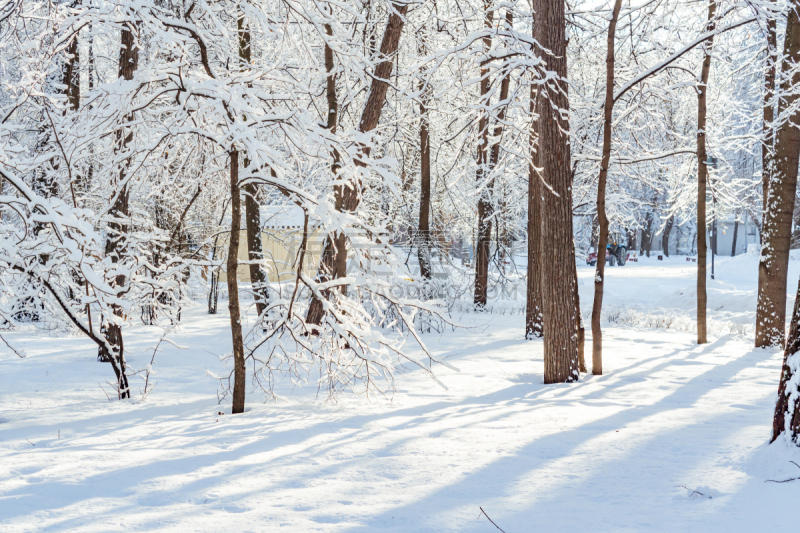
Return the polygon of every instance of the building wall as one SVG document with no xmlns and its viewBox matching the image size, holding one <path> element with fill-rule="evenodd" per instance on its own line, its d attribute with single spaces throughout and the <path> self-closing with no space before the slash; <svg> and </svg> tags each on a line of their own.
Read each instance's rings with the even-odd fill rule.
<svg viewBox="0 0 800 533">
<path fill-rule="evenodd" d="M 299 246 L 302 240 L 302 229 L 293 229 L 265 229 L 262 233 L 262 248 L 265 268 L 270 282 L 287 281 L 294 281 L 296 274 L 296 268 L 295 263 Z M 316 276 L 324 245 L 324 235 L 319 230 L 310 233 L 302 272 L 311 277 Z M 237 276 L 238 281 L 250 282 L 246 230 L 240 230 Z M 223 246 L 227 249 L 227 241 Z M 221 271 L 225 272 L 224 264 Z"/>
<path fill-rule="evenodd" d="M 748 245 L 758 244 L 759 240 L 757 229 L 753 224 L 740 223 L 738 229 L 736 241 L 735 255 L 739 255 L 746 252 Z M 728 222 L 724 224 L 718 224 L 717 246 L 715 252 L 716 255 L 730 256 L 733 243 L 734 226 L 734 222 Z M 709 247 L 712 246 L 710 238 L 711 233 L 709 229 Z"/>
</svg>

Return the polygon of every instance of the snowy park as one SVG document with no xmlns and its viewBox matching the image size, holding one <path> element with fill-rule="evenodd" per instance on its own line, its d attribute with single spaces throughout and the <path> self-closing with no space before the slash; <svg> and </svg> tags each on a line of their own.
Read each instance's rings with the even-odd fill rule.
<svg viewBox="0 0 800 533">
<path fill-rule="evenodd" d="M 10 337 L 29 357 L 2 359 L 0 507 L 2 531 L 390 531 L 497 532 L 486 515 L 505 531 L 747 532 L 783 527 L 781 511 L 800 499 L 800 483 L 769 483 L 800 476 L 800 453 L 782 442 L 768 446 L 782 351 L 752 348 L 757 255 L 717 259 L 715 281 L 709 284 L 710 343 L 697 346 L 693 326 L 694 271 L 684 257 L 648 258 L 608 271 L 608 315 L 605 321 L 605 376 L 582 375 L 578 384 L 542 385 L 542 342 L 524 340 L 524 314 L 466 314 L 456 317 L 466 328 L 422 335 L 432 352 L 458 369 L 436 371 L 446 390 L 412 367 L 397 374 L 394 391 L 386 397 L 343 396 L 331 404 L 310 387 L 286 390 L 285 400 L 268 404 L 256 396 L 242 415 L 231 416 L 230 406 L 218 404 L 217 384 L 205 371 L 221 372 L 219 356 L 231 349 L 226 315 L 208 316 L 200 305 L 186 311 L 190 318 L 173 334 L 175 344 L 160 347 L 153 368 L 157 385 L 144 401 L 109 401 L 101 388 L 108 381 L 106 366 L 93 360 L 90 344 L 79 338 L 18 333 Z M 144 367 L 151 361 L 154 328 L 136 326 L 126 340 L 130 367 Z M 587 303 L 593 268 L 578 266 L 580 291 Z M 790 278 L 800 276 L 800 257 L 790 265 Z"/>
<path fill-rule="evenodd" d="M 527 533 L 725 533 L 793 530 L 800 482 L 800 0 L 0 0 L 0 533 L 266 532 Z"/>
</svg>

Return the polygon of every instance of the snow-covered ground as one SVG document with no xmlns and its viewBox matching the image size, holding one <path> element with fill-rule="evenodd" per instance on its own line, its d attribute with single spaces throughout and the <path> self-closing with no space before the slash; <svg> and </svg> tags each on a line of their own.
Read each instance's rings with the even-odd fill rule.
<svg viewBox="0 0 800 533">
<path fill-rule="evenodd" d="M 145 531 L 216 532 L 315 531 L 496 532 L 486 515 L 507 533 L 571 531 L 746 532 L 785 529 L 800 498 L 800 481 L 778 484 L 764 481 L 800 476 L 800 451 L 779 444 L 767 447 L 781 354 L 752 348 L 757 258 L 743 256 L 717 260 L 715 281 L 708 283 L 712 342 L 701 347 L 694 344 L 694 264 L 681 257 L 662 261 L 652 258 L 607 270 L 604 376 L 582 376 L 579 384 L 542 386 L 542 342 L 522 340 L 522 315 L 466 315 L 459 318 L 471 328 L 424 336 L 436 353 L 460 369 L 460 374 L 441 367 L 436 375 L 450 388 L 447 392 L 418 371 L 399 372 L 391 400 L 342 395 L 337 403 L 323 402 L 312 386 L 290 390 L 287 402 L 265 404 L 259 392 L 249 391 L 247 413 L 231 417 L 229 403 L 217 404 L 217 383 L 205 371 L 222 372 L 218 356 L 230 349 L 226 315 L 208 316 L 201 305 L 186 312 L 184 325 L 171 337 L 187 350 L 166 346 L 156 357 L 157 386 L 144 402 L 108 401 L 102 389 L 111 372 L 83 339 L 38 335 L 11 336 L 29 355 L 24 360 L 0 349 L 0 531 Z M 137 325 L 124 340 L 132 368 L 149 363 L 158 330 Z M 583 311 L 590 310 L 592 269 L 580 265 Z M 800 261 L 792 261 L 789 288 L 794 293 Z"/>
</svg>

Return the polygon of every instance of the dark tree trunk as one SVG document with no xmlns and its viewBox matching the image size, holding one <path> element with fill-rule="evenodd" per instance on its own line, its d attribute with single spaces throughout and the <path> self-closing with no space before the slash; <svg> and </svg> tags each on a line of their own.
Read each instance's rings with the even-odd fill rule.
<svg viewBox="0 0 800 533">
<path fill-rule="evenodd" d="M 777 37 L 776 20 L 773 16 L 767 19 L 767 53 L 764 86 L 764 97 L 762 129 L 763 133 L 762 154 L 762 222 L 767 210 L 767 203 L 771 172 L 774 167 L 773 157 L 774 139 L 774 128 L 773 124 L 774 116 L 773 100 L 774 96 L 777 64 Z M 773 5 L 775 5 L 775 0 L 770 0 Z"/>
<path fill-rule="evenodd" d="M 90 22 L 89 27 L 89 31 L 90 35 L 88 41 L 88 64 L 87 73 L 88 89 L 91 93 L 95 86 L 95 63 L 93 45 L 94 37 L 91 35 L 92 31 L 92 25 Z M 93 180 L 94 170 L 94 160 L 89 160 L 86 175 L 80 177 L 79 187 L 82 192 L 89 190 L 90 187 Z M 93 156 L 94 154 L 94 146 L 90 144 L 89 153 Z"/>
<path fill-rule="evenodd" d="M 704 44 L 704 57 L 698 94 L 697 162 L 698 166 L 697 227 L 698 242 L 697 279 L 696 285 L 697 295 L 697 344 L 703 344 L 707 342 L 707 329 L 706 318 L 707 296 L 706 288 L 707 280 L 707 248 L 706 241 L 707 237 L 706 222 L 706 197 L 708 173 L 706 144 L 707 88 L 711 57 L 710 50 L 713 44 L 713 39 Z M 717 6 L 715 0 L 709 1 L 707 31 L 711 31 L 715 28 L 714 17 Z"/>
<path fill-rule="evenodd" d="M 674 224 L 674 215 L 671 215 L 667 221 L 664 228 L 662 235 L 662 248 L 664 256 L 669 257 L 669 243 L 671 232 L 673 228 Z"/>
<path fill-rule="evenodd" d="M 234 382 L 232 408 L 232 414 L 243 413 L 245 404 L 245 371 L 244 348 L 241 320 L 237 273 L 241 218 L 241 206 L 239 180 L 239 153 L 235 148 L 230 151 L 231 220 L 229 245 L 226 269 L 227 284 L 229 296 L 228 306 L 230 317 L 234 366 Z"/>
<path fill-rule="evenodd" d="M 327 236 L 317 277 L 318 282 L 325 282 L 335 278 L 346 276 L 346 236 L 342 231 L 333 236 Z M 324 49 L 324 55 L 326 70 L 326 96 L 328 107 L 327 123 L 326 128 L 336 134 L 338 120 L 338 100 L 336 88 L 336 77 L 333 50 L 326 41 Z M 322 301 L 312 296 L 306 320 L 309 324 L 320 325 L 323 315 Z M 343 186 L 334 186 L 335 203 L 334 208 L 341 213 L 343 207 Z M 332 175 L 336 178 L 340 165 L 340 154 L 334 147 L 331 168 Z M 328 36 L 333 36 L 333 31 L 330 24 L 325 24 L 324 27 Z M 322 293 L 327 299 L 330 295 L 329 290 Z M 312 328 L 312 332 L 317 331 Z"/>
<path fill-rule="evenodd" d="M 736 254 L 736 249 L 738 234 L 738 228 L 739 226 L 738 219 L 735 219 L 734 225 L 733 236 L 732 246 L 731 253 L 731 257 L 734 257 Z"/>
<path fill-rule="evenodd" d="M 389 86 L 387 82 L 393 69 L 394 56 L 397 51 L 405 20 L 408 4 L 397 4 L 393 3 L 380 49 L 382 60 L 375 69 L 369 94 L 359 124 L 359 132 L 364 133 L 371 132 L 378 124 Z M 318 280 L 329 279 L 335 272 L 337 276 L 345 274 L 347 258 L 344 235 L 342 233 L 335 244 L 330 238 L 326 239 L 318 273 Z M 346 212 L 353 212 L 358 208 L 361 198 L 361 184 L 357 181 L 340 193 L 341 202 L 336 209 Z M 321 323 L 324 313 L 322 301 L 312 297 L 307 315 L 306 323 L 317 325 Z M 368 157 L 371 149 L 364 145 L 360 150 L 364 157 Z M 357 158 L 355 164 L 361 166 L 367 166 L 362 160 Z"/>
<path fill-rule="evenodd" d="M 583 373 L 587 373 L 587 369 L 585 359 L 585 331 L 580 304 L 580 299 L 577 274 L 577 263 L 573 263 L 575 264 L 573 271 L 574 301 L 576 321 L 577 335 L 578 355 L 579 371 Z"/>
<path fill-rule="evenodd" d="M 510 86 L 510 76 L 507 70 L 501 77 L 499 100 L 498 102 L 499 108 L 493 133 L 495 141 L 490 150 L 489 163 L 489 171 L 493 173 L 499 161 L 500 149 L 500 141 L 503 135 L 505 117 Z M 503 215 L 506 211 L 506 202 L 501 190 L 497 213 L 492 206 L 492 214 L 495 220 L 496 238 L 499 260 L 499 266 L 505 274 L 504 265 L 505 255 L 508 248 L 508 235 L 505 224 L 500 224 L 504 220 Z M 507 8 L 505 22 L 505 30 L 508 35 L 513 32 L 513 11 Z M 490 183 L 490 196 L 494 191 L 494 178 Z"/>
<path fill-rule="evenodd" d="M 773 429 L 771 442 L 775 441 L 784 431 L 788 431 L 791 441 L 799 445 L 798 438 L 800 434 L 800 401 L 798 397 L 800 390 L 797 385 L 793 386 L 795 390 L 786 391 L 794 375 L 794 369 L 797 365 L 789 365 L 789 359 L 797 356 L 800 351 L 800 283 L 799 283 L 788 337 L 783 360 L 777 400 L 773 420 Z"/>
<path fill-rule="evenodd" d="M 606 82 L 604 113 L 603 142 L 601 163 L 598 181 L 596 204 L 599 228 L 596 269 L 594 280 L 594 298 L 591 318 L 593 375 L 602 375 L 602 343 L 601 316 L 604 287 L 605 252 L 608 242 L 609 222 L 605 208 L 607 176 L 610 160 L 614 97 L 615 39 L 616 26 L 621 6 L 622 0 L 615 0 L 609 24 L 607 37 Z"/>
<path fill-rule="evenodd" d="M 646 253 L 646 257 L 650 257 L 650 252 L 652 245 L 652 231 L 654 219 L 654 215 L 652 212 L 648 212 L 646 216 L 646 226 L 642 233 L 642 237 L 640 245 L 640 255 Z"/>
<path fill-rule="evenodd" d="M 248 264 L 251 286 L 255 300 L 257 313 L 260 317 L 266 308 L 268 300 L 267 278 L 261 264 L 263 257 L 260 217 L 260 206 L 258 200 L 258 186 L 252 183 L 247 183 L 241 187 L 244 197 L 247 248 L 248 252 Z M 243 11 L 239 11 L 237 26 L 240 64 L 243 71 L 250 68 L 251 60 L 251 36 L 249 28 L 245 23 Z M 249 160 L 244 158 L 244 168 L 249 167 Z"/>
<path fill-rule="evenodd" d="M 479 134 L 477 153 L 477 160 L 476 183 L 480 190 L 477 208 L 477 239 L 475 257 L 474 304 L 477 309 L 482 309 L 487 305 L 488 277 L 492 225 L 492 182 L 484 183 L 491 171 L 488 159 L 489 149 L 488 145 L 489 127 L 489 92 L 490 88 L 489 67 L 486 63 L 481 67 L 480 92 L 480 104 L 483 108 L 478 124 Z M 484 54 L 489 54 L 493 42 L 491 36 L 488 32 L 493 26 L 494 11 L 489 9 L 491 4 L 484 2 L 485 14 L 484 25 L 487 30 L 487 35 L 483 38 Z"/>
<path fill-rule="evenodd" d="M 267 277 L 261 265 L 263 258 L 260 218 L 260 206 L 257 200 L 257 185 L 250 183 L 242 187 L 244 194 L 247 245 L 248 253 L 248 265 L 251 284 L 255 299 L 257 312 L 260 317 L 265 310 L 268 300 Z"/>
<path fill-rule="evenodd" d="M 428 104 L 432 98 L 430 81 L 426 75 L 430 72 L 425 69 L 420 85 L 420 90 L 422 94 L 419 105 L 420 109 L 420 155 L 421 159 L 420 176 L 420 201 L 418 223 L 418 237 L 417 242 L 418 258 L 421 277 L 426 280 L 432 278 L 430 222 L 431 196 L 430 184 L 431 180 L 431 172 Z M 424 36 L 420 32 L 420 56 L 424 57 L 427 53 Z M 424 27 L 421 32 L 425 31 Z"/>
<path fill-rule="evenodd" d="M 70 109 L 74 111 L 79 109 L 80 101 L 80 66 L 78 40 L 77 34 L 73 39 L 68 48 L 67 53 L 70 57 L 67 59 L 64 76 L 65 93 Z"/>
<path fill-rule="evenodd" d="M 126 251 L 125 237 L 128 233 L 128 225 L 116 221 L 126 219 L 130 216 L 129 201 L 129 193 L 125 180 L 130 160 L 126 160 L 119 171 L 115 185 L 117 197 L 108 214 L 115 220 L 110 222 L 105 244 L 105 253 L 113 263 L 118 263 Z M 112 354 L 104 345 L 99 349 L 98 360 L 112 363 L 119 385 L 121 398 L 130 397 L 127 379 L 122 334 L 120 322 L 123 315 L 123 309 L 119 306 L 112 306 L 112 311 L 117 320 L 102 320 L 101 333 L 109 344 Z M 132 80 L 138 65 L 138 49 L 134 32 L 136 28 L 129 26 L 124 26 L 121 32 L 121 43 L 118 68 L 119 79 Z M 134 136 L 131 131 L 126 131 L 123 125 L 115 134 L 115 153 L 124 152 Z M 126 277 L 118 274 L 110 285 L 120 291 L 126 284 Z M 133 116 L 127 116 L 124 122 L 132 122 Z"/>
<path fill-rule="evenodd" d="M 636 250 L 637 238 L 637 230 L 626 230 L 627 240 L 627 250 L 634 251 Z"/>
<path fill-rule="evenodd" d="M 787 280 L 792 218 L 794 209 L 800 151 L 800 111 L 794 110 L 786 122 L 782 123 L 775 134 L 774 165 L 770 177 L 767 207 L 764 218 L 762 251 L 759 266 L 759 285 L 756 324 L 756 347 L 783 346 L 785 333 L 785 315 Z M 800 95 L 792 89 L 800 86 L 800 72 L 793 67 L 800 61 L 800 21 L 798 17 L 798 2 L 792 2 L 789 10 L 784 47 L 782 72 L 787 78 L 781 85 L 782 97 L 779 104 L 779 116 L 791 110 Z"/>
<path fill-rule="evenodd" d="M 211 266 L 211 270 L 209 294 L 208 299 L 208 314 L 217 314 L 219 278 L 220 268 Z M 219 235 L 215 235 L 213 245 L 211 259 L 212 261 L 216 259 Z M 218 225 L 221 225 L 224 219 L 226 210 L 226 203 L 223 203 L 222 207 L 222 211 Z"/>
<path fill-rule="evenodd" d="M 536 145 L 539 136 L 536 130 L 537 122 L 532 120 L 530 136 L 530 155 L 532 164 L 528 168 L 529 177 L 528 192 L 528 219 L 527 223 L 528 245 L 526 316 L 525 338 L 543 338 L 542 289 L 541 285 L 543 262 L 541 255 L 541 220 L 542 198 L 540 178 L 536 170 L 539 166 L 539 149 Z M 531 86 L 530 111 L 532 118 L 536 108 L 537 96 L 535 86 Z"/>
<path fill-rule="evenodd" d="M 540 123 L 540 162 L 543 169 L 542 178 L 553 190 L 544 191 L 542 218 L 542 242 L 547 243 L 549 260 L 543 269 L 542 275 L 544 322 L 544 383 L 570 382 L 579 380 L 578 349 L 574 300 L 575 282 L 573 271 L 575 267 L 572 216 L 572 181 L 568 113 L 569 108 L 567 78 L 565 3 L 546 0 L 534 0 L 535 10 L 539 18 L 536 25 L 536 39 L 541 46 L 550 52 L 547 56 L 547 69 L 558 77 L 540 89 L 547 92 L 538 99 Z"/>
</svg>

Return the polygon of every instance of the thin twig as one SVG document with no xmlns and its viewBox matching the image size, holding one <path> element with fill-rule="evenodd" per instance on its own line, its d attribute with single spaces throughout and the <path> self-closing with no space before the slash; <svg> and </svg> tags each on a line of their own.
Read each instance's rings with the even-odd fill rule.
<svg viewBox="0 0 800 533">
<path fill-rule="evenodd" d="M 106 391 L 104 390 L 100 384 L 98 384 L 101 389 L 107 397 L 109 401 L 111 401 L 110 397 Z"/>
<path fill-rule="evenodd" d="M 768 479 L 770 480 L 765 480 L 765 482 L 784 483 L 793 481 L 798 480 L 800 480 L 800 476 L 795 478 L 791 478 L 783 480 L 774 480 Z M 793 464 L 799 468 L 800 468 L 799 464 L 793 461 L 789 461 Z"/>
<path fill-rule="evenodd" d="M 483 514 L 495 527 L 503 533 L 505 533 L 505 531 L 496 524 L 480 506 L 479 508 Z"/>
<path fill-rule="evenodd" d="M 17 350 L 12 346 L 6 340 L 1 334 L 0 336 L 0 340 L 14 353 L 19 357 L 25 359 L 26 355 Z"/>
</svg>

